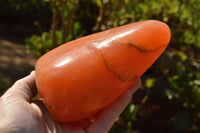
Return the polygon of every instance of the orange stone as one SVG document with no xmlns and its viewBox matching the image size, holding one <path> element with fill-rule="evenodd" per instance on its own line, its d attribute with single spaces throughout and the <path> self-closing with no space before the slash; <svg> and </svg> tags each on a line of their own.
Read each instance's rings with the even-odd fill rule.
<svg viewBox="0 0 200 133">
<path fill-rule="evenodd" d="M 55 120 L 61 122 L 70 122 L 84 119 L 101 110 L 114 101 L 132 84 L 145 72 L 162 53 L 166 48 L 170 40 L 170 30 L 168 26 L 160 21 L 152 20 L 148 20 L 146 21 L 138 22 L 126 25 L 91 35 L 69 42 L 56 48 L 44 55 L 37 61 L 36 68 L 36 75 L 38 91 L 47 108 L 50 112 Z"/>
</svg>

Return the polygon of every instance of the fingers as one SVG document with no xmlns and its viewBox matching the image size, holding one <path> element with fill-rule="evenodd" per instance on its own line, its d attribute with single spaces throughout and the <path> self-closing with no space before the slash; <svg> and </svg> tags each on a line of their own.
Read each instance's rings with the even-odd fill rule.
<svg viewBox="0 0 200 133">
<path fill-rule="evenodd" d="M 39 113 L 43 119 L 41 120 L 45 121 L 42 123 L 45 123 L 44 127 L 46 127 L 46 132 L 50 132 L 55 133 L 57 130 L 56 124 L 50 113 L 47 109 L 43 102 L 41 101 L 43 100 L 35 100 L 31 102 L 31 106 L 36 109 L 37 113 L 38 111 L 38 115 Z"/>
<path fill-rule="evenodd" d="M 82 124 L 83 121 L 75 123 L 57 123 L 53 118 L 42 101 L 43 100 L 35 100 L 31 102 L 31 106 L 35 108 L 38 112 L 38 114 L 41 114 L 45 124 L 46 130 L 47 132 L 56 133 L 85 133 L 85 131 Z"/>
<path fill-rule="evenodd" d="M 31 74 L 15 82 L 15 84 L 9 89 L 8 90 L 4 95 L 9 95 L 9 96 L 22 98 L 29 102 L 36 94 L 37 92 L 35 81 L 35 71 L 33 71 L 30 73 Z"/>
<path fill-rule="evenodd" d="M 94 133 L 92 132 L 99 133 L 107 133 L 108 131 L 112 126 L 118 117 L 128 104 L 132 98 L 132 94 L 139 88 L 141 84 L 141 80 L 139 79 L 128 89 L 113 103 L 104 109 L 98 116 L 95 120 L 93 124 L 88 128 L 88 133 Z"/>
</svg>

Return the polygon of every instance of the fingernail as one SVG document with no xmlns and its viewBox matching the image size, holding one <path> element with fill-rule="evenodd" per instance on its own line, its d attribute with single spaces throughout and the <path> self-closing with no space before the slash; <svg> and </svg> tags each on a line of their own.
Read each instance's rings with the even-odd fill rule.
<svg viewBox="0 0 200 133">
<path fill-rule="evenodd" d="M 35 70 L 31 71 L 29 75 L 31 75 L 35 73 Z"/>
<path fill-rule="evenodd" d="M 133 94 L 137 89 L 139 89 L 141 85 L 141 81 L 142 82 L 140 78 L 134 82 L 133 85 L 132 84 L 130 88 L 129 88 Z"/>
</svg>

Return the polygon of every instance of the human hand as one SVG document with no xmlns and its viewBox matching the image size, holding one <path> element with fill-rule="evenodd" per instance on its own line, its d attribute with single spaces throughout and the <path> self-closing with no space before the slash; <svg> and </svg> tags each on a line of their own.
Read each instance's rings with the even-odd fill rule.
<svg viewBox="0 0 200 133">
<path fill-rule="evenodd" d="M 101 111 L 95 114 L 92 119 L 86 119 L 79 121 L 71 123 L 61 123 L 54 121 L 52 117 L 41 100 L 31 100 L 36 95 L 37 91 L 35 81 L 35 72 L 32 72 L 30 75 L 24 78 L 17 81 L 5 94 L 0 97 L 0 132 L 3 133 L 106 133 L 112 126 L 122 111 L 123 111 L 130 101 L 134 92 L 139 88 L 141 84 L 141 79 L 138 80 L 128 89 L 113 103 Z"/>
</svg>

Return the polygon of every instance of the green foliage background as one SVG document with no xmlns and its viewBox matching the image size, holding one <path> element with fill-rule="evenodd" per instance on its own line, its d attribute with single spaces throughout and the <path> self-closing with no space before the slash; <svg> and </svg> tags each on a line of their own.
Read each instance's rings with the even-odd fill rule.
<svg viewBox="0 0 200 133">
<path fill-rule="evenodd" d="M 0 10 L 2 13 L 16 15 L 25 15 L 29 14 L 35 16 L 39 16 L 46 12 L 52 14 L 52 24 L 48 32 L 43 32 L 38 21 L 33 23 L 41 30 L 41 35 L 34 35 L 26 39 L 26 43 L 29 50 L 33 52 L 38 57 L 52 49 L 68 41 L 90 34 L 115 27 L 133 22 L 150 19 L 154 19 L 162 21 L 168 24 L 171 29 L 172 39 L 168 48 L 159 59 L 142 77 L 143 87 L 134 94 L 133 100 L 122 114 L 109 133 L 126 133 L 161 132 L 163 133 L 168 132 L 172 133 L 175 132 L 200 132 L 200 61 L 200 0 L 115 0 L 42 0 L 34 0 L 30 1 L 24 0 L 13 1 L 9 0 L 0 0 Z"/>
</svg>

